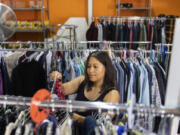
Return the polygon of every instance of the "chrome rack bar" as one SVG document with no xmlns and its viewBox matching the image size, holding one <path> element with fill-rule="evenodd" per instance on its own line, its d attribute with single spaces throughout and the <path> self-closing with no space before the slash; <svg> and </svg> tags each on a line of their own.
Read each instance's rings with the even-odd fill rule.
<svg viewBox="0 0 180 135">
<path fill-rule="evenodd" d="M 80 42 L 76 42 L 76 44 L 89 44 L 87 43 L 93 44 L 97 43 L 104 44 L 149 44 L 153 42 L 149 41 L 78 41 Z"/>
<path fill-rule="evenodd" d="M 155 44 L 155 46 L 173 46 L 173 44 L 164 44 L 159 43 Z"/>
<path fill-rule="evenodd" d="M 62 43 L 67 44 L 73 44 L 71 43 L 79 44 L 83 44 L 92 43 L 92 44 L 96 43 L 100 43 L 113 44 L 126 44 L 130 43 L 135 44 L 149 44 L 153 42 L 149 41 L 82 41 L 70 42 L 66 41 L 68 42 L 54 42 L 57 43 L 64 44 Z M 28 42 L 0 42 L 0 44 L 49 44 L 53 42 L 32 42 L 26 41 Z"/>
<path fill-rule="evenodd" d="M 116 16 L 118 17 L 110 16 L 97 16 L 99 17 L 95 17 L 91 18 L 94 20 L 95 19 L 114 19 L 127 20 L 166 20 L 169 18 L 161 17 L 143 17 L 135 16 L 131 17 L 131 16 L 120 17 Z"/>
<path fill-rule="evenodd" d="M 83 110 L 97 110 L 101 112 L 102 111 L 122 112 L 126 112 L 129 107 L 128 105 L 124 104 L 111 103 L 99 102 L 88 102 L 80 101 L 62 100 L 55 100 L 51 99 L 51 100 L 43 102 L 44 103 L 36 102 L 37 101 L 32 102 L 32 103 L 41 107 L 54 108 L 52 109 L 64 108 L 72 110 L 74 109 L 75 110 L 80 109 L 80 111 Z M 158 107 L 152 106 L 138 105 L 138 104 L 133 106 L 133 112 L 136 113 L 136 112 L 143 113 L 149 113 L 159 115 L 167 115 L 180 116 L 180 107 L 166 107 L 162 106 Z M 25 97 L 7 96 L 0 96 L 0 104 L 4 106 L 8 105 L 25 106 L 30 106 L 31 104 L 30 98 Z"/>
<path fill-rule="evenodd" d="M 20 51 L 18 52 L 25 51 L 33 51 L 38 52 L 50 50 L 51 51 L 60 51 L 65 52 L 70 51 L 72 50 L 70 49 L 63 50 L 61 49 L 54 49 L 56 48 L 52 49 L 51 48 L 49 49 L 24 49 L 20 48 L 22 49 L 0 49 L 0 51 Z M 79 52 L 94 51 L 104 51 L 108 52 L 109 50 L 101 49 L 73 49 L 72 51 Z M 151 53 L 151 50 L 145 50 L 141 49 L 143 53 Z M 129 50 L 129 49 L 126 51 L 132 51 L 132 53 L 138 53 L 141 51 L 133 50 Z M 110 50 L 112 52 L 124 52 L 124 50 Z M 154 50 L 152 50 L 156 53 L 162 53 L 162 52 Z M 168 52 L 164 52 L 167 54 L 171 54 L 173 52 L 166 51 Z"/>
<path fill-rule="evenodd" d="M 51 42 L 36 42 L 28 41 L 24 42 L 20 41 L 15 41 L 17 42 L 0 42 L 0 44 L 44 44 L 53 43 Z"/>
<path fill-rule="evenodd" d="M 39 45 L 37 44 L 41 45 L 43 44 L 45 49 L 54 49 L 58 48 L 58 45 L 70 45 L 74 44 L 72 45 L 83 44 L 104 44 L 108 45 L 117 44 L 129 45 L 127 44 L 135 45 L 133 44 L 145 45 L 153 43 L 149 41 L 80 41 L 74 42 L 76 41 L 64 42 L 31 42 L 27 41 L 29 42 L 0 42 L 0 45 L 18 44 L 18 48 L 22 49 L 20 48 L 23 48 L 21 46 L 22 44 L 26 44 L 26 45 L 28 44 L 30 48 L 31 46 L 32 50 L 34 45 Z M 70 48 L 74 50 L 74 47 L 72 47 Z M 42 51 L 44 50 L 40 50 L 38 51 Z M 25 49 L 24 51 L 26 51 Z M 37 49 L 37 46 L 36 47 Z M 22 50 L 23 52 L 23 49 Z"/>
<path fill-rule="evenodd" d="M 14 49 L 6 48 L 1 48 L 0 52 L 1 51 L 46 51 L 47 49 L 53 51 L 69 51 L 69 49 L 63 50 L 65 49 L 59 49 L 58 47 L 54 46 L 55 47 L 49 46 L 47 46 L 53 42 L 0 42 L 0 44 L 8 45 L 11 44 L 29 44 L 30 46 L 34 44 L 39 44 L 39 45 L 43 44 L 45 45 L 43 49 L 39 48 L 12 48 Z M 149 41 L 131 41 L 133 42 L 129 41 L 76 41 L 78 42 L 73 42 L 75 44 L 105 44 L 109 45 L 116 44 L 124 44 L 122 45 L 132 44 L 132 45 L 134 44 L 145 45 L 153 43 Z M 72 42 L 57 42 L 56 42 L 56 44 L 70 44 L 71 46 Z M 85 51 L 85 49 L 73 49 L 73 51 Z M 143 50 L 143 52 L 149 53 L 152 51 L 150 50 Z M 94 49 L 100 51 L 106 51 L 103 49 Z M 120 51 L 118 50 L 110 50 L 113 51 Z M 172 44 L 165 44 L 170 46 Z M 157 53 L 160 51 L 154 51 Z M 170 52 L 165 52 L 168 53 L 172 53 Z"/>
</svg>

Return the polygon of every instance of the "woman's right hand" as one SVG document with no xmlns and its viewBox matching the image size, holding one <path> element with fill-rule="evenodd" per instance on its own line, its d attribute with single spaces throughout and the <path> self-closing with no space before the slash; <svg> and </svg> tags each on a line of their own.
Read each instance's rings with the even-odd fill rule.
<svg viewBox="0 0 180 135">
<path fill-rule="evenodd" d="M 61 73 L 57 71 L 52 71 L 54 72 L 50 73 L 50 79 L 54 81 L 57 80 L 61 80 L 62 78 L 62 77 Z"/>
</svg>

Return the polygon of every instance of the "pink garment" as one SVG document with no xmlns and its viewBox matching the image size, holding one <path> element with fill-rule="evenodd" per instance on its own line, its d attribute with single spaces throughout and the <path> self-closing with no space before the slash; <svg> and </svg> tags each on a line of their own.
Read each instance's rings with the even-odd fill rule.
<svg viewBox="0 0 180 135">
<path fill-rule="evenodd" d="M 58 81 L 57 83 L 56 81 L 56 85 L 54 93 L 55 94 L 59 97 L 60 100 L 65 100 L 65 95 L 63 93 L 61 85 L 61 81 Z"/>
</svg>

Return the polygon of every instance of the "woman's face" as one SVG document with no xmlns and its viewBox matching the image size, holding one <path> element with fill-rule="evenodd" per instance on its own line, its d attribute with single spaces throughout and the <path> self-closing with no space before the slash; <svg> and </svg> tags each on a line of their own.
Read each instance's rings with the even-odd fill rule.
<svg viewBox="0 0 180 135">
<path fill-rule="evenodd" d="M 88 62 L 87 68 L 87 72 L 89 80 L 93 82 L 104 81 L 105 72 L 105 68 L 103 64 L 94 57 L 90 57 L 89 61 Z"/>
</svg>

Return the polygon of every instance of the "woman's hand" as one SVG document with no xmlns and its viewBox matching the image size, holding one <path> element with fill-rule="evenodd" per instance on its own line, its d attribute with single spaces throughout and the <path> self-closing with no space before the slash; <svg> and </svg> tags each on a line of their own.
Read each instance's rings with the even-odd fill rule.
<svg viewBox="0 0 180 135">
<path fill-rule="evenodd" d="M 85 118 L 85 117 L 75 113 L 73 113 L 73 119 L 77 122 L 81 124 L 84 122 Z"/>
<path fill-rule="evenodd" d="M 52 71 L 54 72 L 50 73 L 50 79 L 54 81 L 57 80 L 61 80 L 62 78 L 62 77 L 61 73 L 57 71 Z"/>
</svg>

